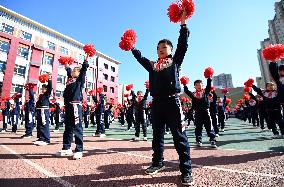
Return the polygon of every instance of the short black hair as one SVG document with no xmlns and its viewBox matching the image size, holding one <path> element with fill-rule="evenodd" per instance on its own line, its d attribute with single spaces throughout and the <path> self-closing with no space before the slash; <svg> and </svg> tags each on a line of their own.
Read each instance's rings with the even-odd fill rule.
<svg viewBox="0 0 284 187">
<path fill-rule="evenodd" d="M 157 51 L 158 49 L 159 44 L 164 43 L 170 46 L 173 51 L 173 46 L 171 41 L 167 39 L 163 39 L 159 41 L 157 45 Z"/>
<path fill-rule="evenodd" d="M 195 80 L 194 83 L 195 86 L 197 83 L 202 83 L 202 80 Z"/>
<path fill-rule="evenodd" d="M 42 87 L 43 88 L 47 88 L 48 87 L 47 84 L 43 84 Z"/>
<path fill-rule="evenodd" d="M 284 64 L 280 65 L 278 69 L 279 71 L 283 71 L 284 69 L 284 65 L 282 65 Z"/>
</svg>

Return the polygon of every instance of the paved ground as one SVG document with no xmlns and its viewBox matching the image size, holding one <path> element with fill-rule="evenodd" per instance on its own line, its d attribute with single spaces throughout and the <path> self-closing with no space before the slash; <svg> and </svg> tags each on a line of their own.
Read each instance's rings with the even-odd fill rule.
<svg viewBox="0 0 284 187">
<path fill-rule="evenodd" d="M 113 122 L 111 130 L 107 132 L 107 138 L 90 137 L 94 129 L 85 130 L 85 149 L 84 156 L 81 160 L 75 161 L 68 157 L 58 158 L 54 156 L 55 152 L 61 149 L 62 145 L 62 134 L 51 133 L 52 141 L 50 145 L 41 147 L 33 145 L 31 142 L 37 138 L 27 139 L 21 139 L 19 138 L 24 132 L 22 128 L 16 135 L 8 133 L 0 134 L 0 186 L 103 186 L 180 186 L 178 162 L 178 157 L 172 144 L 171 135 L 166 135 L 166 146 L 165 155 L 167 169 L 155 176 L 150 176 L 144 175 L 144 169 L 151 163 L 151 139 L 147 142 L 132 142 L 128 140 L 133 136 L 134 131 L 129 132 L 125 132 L 125 127 L 121 127 L 117 124 Z M 204 148 L 196 148 L 194 145 L 193 129 L 192 125 L 188 131 L 191 148 L 191 153 L 193 165 L 193 175 L 197 186 L 284 186 L 284 152 L 284 139 L 271 139 L 272 132 L 267 132 L 261 133 L 259 129 L 252 128 L 251 125 L 247 124 L 235 119 L 230 119 L 227 124 L 227 129 L 218 139 L 219 148 L 215 151 L 208 147 L 208 138 L 204 135 Z"/>
</svg>

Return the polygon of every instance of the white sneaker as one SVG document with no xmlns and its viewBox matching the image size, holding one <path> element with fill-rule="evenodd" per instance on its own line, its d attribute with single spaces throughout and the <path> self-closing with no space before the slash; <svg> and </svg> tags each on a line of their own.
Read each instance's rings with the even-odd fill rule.
<svg viewBox="0 0 284 187">
<path fill-rule="evenodd" d="M 3 133 L 7 132 L 7 130 L 3 130 L 5 129 L 1 130 L 1 133 Z"/>
<path fill-rule="evenodd" d="M 92 134 L 93 137 L 100 137 L 100 134 Z"/>
<path fill-rule="evenodd" d="M 219 130 L 222 132 L 224 132 L 224 129 Z"/>
<path fill-rule="evenodd" d="M 197 147 L 202 147 L 202 142 L 196 142 Z"/>
<path fill-rule="evenodd" d="M 63 156 L 71 156 L 73 153 L 71 148 L 67 150 L 61 150 L 59 151 L 54 155 L 62 157 Z"/>
<path fill-rule="evenodd" d="M 74 156 L 73 154 L 73 159 L 76 160 L 81 159 L 83 155 L 83 153 L 81 152 L 75 152 Z"/>
<path fill-rule="evenodd" d="M 219 134 L 216 134 L 215 137 L 219 137 Z"/>
<path fill-rule="evenodd" d="M 57 130 L 55 129 L 54 128 L 53 132 L 58 133 L 60 132 L 58 128 Z"/>
<path fill-rule="evenodd" d="M 105 131 L 109 131 L 111 129 L 107 128 L 106 127 Z"/>
<path fill-rule="evenodd" d="M 144 136 L 143 141 L 147 141 L 148 140 L 146 136 L 145 138 Z"/>
<path fill-rule="evenodd" d="M 280 139 L 284 137 L 281 135 L 273 135 L 274 140 L 275 139 Z"/>
<path fill-rule="evenodd" d="M 135 137 L 131 139 L 134 141 L 140 141 L 140 138 L 135 136 Z"/>
<path fill-rule="evenodd" d="M 44 146 L 49 144 L 49 143 L 42 141 L 37 144 L 39 146 Z"/>
<path fill-rule="evenodd" d="M 100 136 L 98 137 L 103 138 L 107 136 L 104 134 L 100 134 Z"/>
<path fill-rule="evenodd" d="M 170 131 L 166 131 L 166 134 L 170 134 Z"/>
<path fill-rule="evenodd" d="M 36 145 L 42 142 L 44 141 L 42 141 L 36 140 L 38 141 L 34 141 L 33 144 Z"/>
</svg>

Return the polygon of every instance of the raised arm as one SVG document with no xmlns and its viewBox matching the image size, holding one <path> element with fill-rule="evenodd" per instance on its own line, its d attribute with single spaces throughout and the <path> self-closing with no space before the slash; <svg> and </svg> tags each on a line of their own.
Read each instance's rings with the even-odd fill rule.
<svg viewBox="0 0 284 187">
<path fill-rule="evenodd" d="M 97 104 L 98 102 L 97 97 L 93 95 L 92 97 L 93 101 Z"/>
<path fill-rule="evenodd" d="M 89 66 L 88 61 L 86 60 L 84 60 L 82 67 L 80 71 L 79 78 L 78 76 L 77 81 L 81 82 L 82 84 L 80 85 L 84 85 L 85 81 L 86 73 Z"/>
<path fill-rule="evenodd" d="M 174 62 L 180 66 L 182 63 L 188 47 L 188 43 L 189 31 L 186 25 L 186 24 L 182 25 L 181 24 L 179 39 L 178 37 L 178 42 L 176 50 L 173 58 L 173 62 Z"/>
<path fill-rule="evenodd" d="M 65 68 L 67 73 L 67 78 L 72 78 L 71 73 L 72 71 L 70 67 L 66 66 Z"/>
<path fill-rule="evenodd" d="M 132 89 L 131 91 L 132 101 L 135 101 L 137 97 L 134 91 Z"/>
<path fill-rule="evenodd" d="M 213 102 L 216 103 L 217 101 L 217 95 L 215 91 L 212 91 L 213 97 Z"/>
<path fill-rule="evenodd" d="M 250 91 L 249 93 L 250 97 L 254 100 L 257 101 L 257 97 L 256 99 L 255 95 L 253 95 Z"/>
<path fill-rule="evenodd" d="M 149 89 L 146 89 L 146 91 L 143 98 L 145 100 L 147 100 L 149 93 Z"/>
<path fill-rule="evenodd" d="M 189 90 L 187 86 L 185 84 L 184 89 L 185 94 L 186 94 L 192 99 L 194 99 L 195 98 L 192 92 L 190 91 Z"/>
<path fill-rule="evenodd" d="M 51 95 L 52 89 L 52 83 L 51 76 L 49 80 L 48 79 L 47 91 L 48 95 Z"/>
<path fill-rule="evenodd" d="M 31 87 L 29 90 L 29 99 L 33 104 L 34 102 L 35 99 L 34 98 L 34 93 Z"/>
<path fill-rule="evenodd" d="M 140 51 L 134 48 L 132 49 L 132 53 L 138 62 L 149 72 L 153 70 L 152 64 L 151 64 L 150 60 L 142 56 Z"/>
<path fill-rule="evenodd" d="M 259 88 L 254 85 L 252 87 L 253 89 L 256 93 L 264 98 L 265 98 L 263 94 L 263 93 L 260 88 Z"/>
<path fill-rule="evenodd" d="M 270 62 L 269 66 L 269 70 L 272 77 L 277 84 L 279 83 L 280 76 L 279 75 L 278 70 L 278 66 L 277 62 Z"/>
<path fill-rule="evenodd" d="M 207 79 L 207 84 L 205 90 L 205 94 L 208 95 L 211 90 L 211 87 L 212 79 L 210 78 Z"/>
</svg>

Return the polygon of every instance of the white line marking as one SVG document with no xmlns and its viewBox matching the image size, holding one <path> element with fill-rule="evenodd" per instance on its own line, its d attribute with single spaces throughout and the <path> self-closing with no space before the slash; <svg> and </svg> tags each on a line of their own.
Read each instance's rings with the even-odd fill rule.
<svg viewBox="0 0 284 187">
<path fill-rule="evenodd" d="M 206 166 L 202 165 L 192 164 L 193 167 L 202 168 L 213 170 L 223 171 L 233 173 L 243 174 L 255 176 L 268 177 L 275 178 L 279 178 L 284 179 L 284 176 L 272 174 L 258 173 L 254 172 L 242 171 L 232 169 L 222 168 L 211 166 Z M 105 149 L 97 147 L 85 146 L 83 147 L 85 147 L 93 149 L 103 150 L 110 153 L 117 153 L 132 156 L 148 159 L 152 159 L 152 157 L 141 155 L 136 154 L 127 152 L 122 152 L 116 151 L 109 149 Z M 179 164 L 179 161 L 163 160 L 166 162 L 177 164 Z"/>
<path fill-rule="evenodd" d="M 28 159 L 25 158 L 18 153 L 13 150 L 10 148 L 4 145 L 1 145 L 0 143 L 1 146 L 19 158 L 29 165 L 33 167 L 35 169 L 47 176 L 49 178 L 50 178 L 55 181 L 61 184 L 65 187 L 74 187 L 76 186 L 62 179 L 58 176 L 49 171 L 48 171 L 39 165 L 33 162 Z"/>
</svg>

